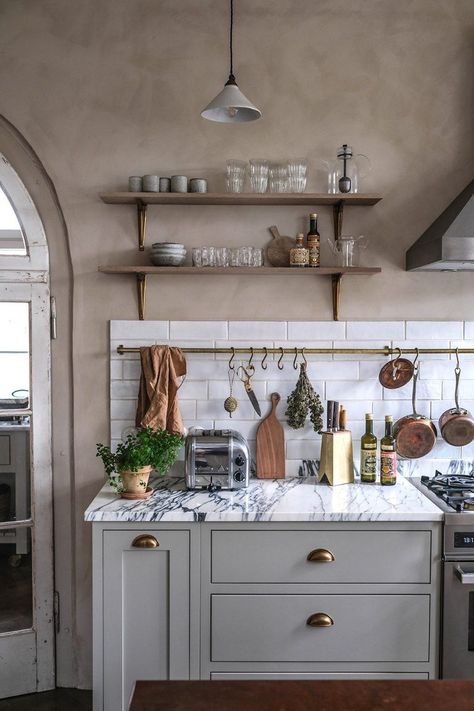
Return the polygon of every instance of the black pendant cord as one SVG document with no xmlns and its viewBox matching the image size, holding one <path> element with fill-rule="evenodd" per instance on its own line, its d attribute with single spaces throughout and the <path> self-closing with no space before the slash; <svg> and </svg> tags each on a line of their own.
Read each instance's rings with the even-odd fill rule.
<svg viewBox="0 0 474 711">
<path fill-rule="evenodd" d="M 229 42 L 230 64 L 230 72 L 228 82 L 227 80 L 226 85 L 232 84 L 236 84 L 235 77 L 233 71 L 233 34 L 234 12 L 234 1 L 230 0 L 230 19 Z"/>
</svg>

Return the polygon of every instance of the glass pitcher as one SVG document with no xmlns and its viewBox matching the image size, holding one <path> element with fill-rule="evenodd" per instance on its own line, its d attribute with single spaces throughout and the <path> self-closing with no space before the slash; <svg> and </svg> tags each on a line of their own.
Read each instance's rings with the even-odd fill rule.
<svg viewBox="0 0 474 711">
<path fill-rule="evenodd" d="M 353 154 L 351 147 L 344 143 L 337 151 L 337 158 L 328 160 L 320 160 L 319 162 L 327 177 L 327 190 L 329 194 L 346 193 L 358 193 L 361 188 L 361 180 L 365 178 L 371 171 L 371 163 L 369 158 L 364 154 Z"/>
<path fill-rule="evenodd" d="M 337 266 L 346 267 L 354 267 L 359 266 L 359 262 L 360 250 L 365 249 L 368 245 L 368 240 L 365 236 L 361 235 L 359 237 L 349 236 L 340 236 L 337 240 L 333 241 L 331 238 L 327 237 L 327 241 L 330 247 L 332 252 L 336 258 L 336 262 Z"/>
</svg>

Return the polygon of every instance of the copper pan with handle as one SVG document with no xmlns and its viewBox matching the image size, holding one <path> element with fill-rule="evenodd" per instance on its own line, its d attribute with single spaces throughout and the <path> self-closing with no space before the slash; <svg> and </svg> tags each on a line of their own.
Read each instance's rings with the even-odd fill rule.
<svg viewBox="0 0 474 711">
<path fill-rule="evenodd" d="M 396 449 L 398 454 L 404 458 L 409 459 L 414 459 L 422 457 L 428 454 L 433 448 L 436 442 L 437 432 L 436 428 L 430 418 L 418 414 L 416 410 L 416 391 L 418 375 L 418 365 L 414 366 L 412 399 L 413 413 L 399 419 L 394 426 L 394 437 L 396 441 Z"/>
<path fill-rule="evenodd" d="M 458 352 L 456 352 L 457 362 L 455 369 L 455 407 L 447 410 L 439 417 L 439 425 L 442 437 L 449 444 L 455 446 L 466 446 L 474 440 L 474 419 L 468 410 L 459 406 L 458 394 L 460 377 L 461 371 Z"/>
</svg>

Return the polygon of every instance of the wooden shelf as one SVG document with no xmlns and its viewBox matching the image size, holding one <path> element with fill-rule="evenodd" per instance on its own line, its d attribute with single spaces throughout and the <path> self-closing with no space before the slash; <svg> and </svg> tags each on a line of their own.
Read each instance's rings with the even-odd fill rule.
<svg viewBox="0 0 474 711">
<path fill-rule="evenodd" d="M 334 233 L 336 240 L 342 233 L 342 223 L 344 206 L 373 206 L 381 200 L 382 196 L 374 193 L 366 194 L 289 193 L 187 193 L 112 192 L 99 195 L 104 203 L 110 204 L 133 205 L 137 210 L 138 243 L 139 250 L 144 251 L 146 232 L 147 210 L 149 205 L 172 205 L 249 206 L 315 206 L 319 205 L 332 206 L 333 210 Z"/>
<path fill-rule="evenodd" d="M 322 267 L 318 268 L 272 267 L 206 267 L 202 268 L 186 266 L 182 267 L 163 267 L 147 265 L 130 266 L 116 265 L 97 267 L 100 272 L 110 274 L 135 275 L 137 283 L 138 305 L 138 313 L 140 321 L 145 318 L 146 297 L 146 281 L 148 275 L 158 275 L 227 276 L 250 275 L 254 277 L 271 276 L 312 277 L 331 276 L 332 284 L 333 316 L 334 320 L 339 320 L 339 310 L 342 276 L 372 275 L 381 272 L 381 267 Z"/>
<path fill-rule="evenodd" d="M 274 205 L 290 206 L 295 205 L 337 205 L 341 203 L 348 205 L 374 205 L 382 199 L 382 195 L 373 193 L 367 194 L 358 193 L 354 194 L 301 193 L 183 193 L 114 192 L 101 194 L 100 198 L 104 203 L 111 204 L 137 205 L 141 203 L 146 205 Z"/>
</svg>

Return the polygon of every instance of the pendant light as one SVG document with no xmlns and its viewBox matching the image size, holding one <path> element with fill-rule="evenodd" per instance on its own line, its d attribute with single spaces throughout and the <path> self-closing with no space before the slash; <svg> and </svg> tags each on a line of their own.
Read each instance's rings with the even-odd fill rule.
<svg viewBox="0 0 474 711">
<path fill-rule="evenodd" d="M 261 117 L 261 111 L 250 102 L 240 90 L 236 82 L 233 72 L 233 0 L 230 0 L 230 26 L 229 39 L 230 61 L 230 72 L 228 80 L 225 85 L 223 90 L 211 101 L 201 113 L 202 117 L 211 121 L 227 123 L 238 123 L 256 120 Z"/>
</svg>

